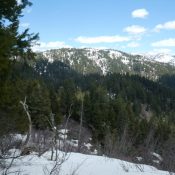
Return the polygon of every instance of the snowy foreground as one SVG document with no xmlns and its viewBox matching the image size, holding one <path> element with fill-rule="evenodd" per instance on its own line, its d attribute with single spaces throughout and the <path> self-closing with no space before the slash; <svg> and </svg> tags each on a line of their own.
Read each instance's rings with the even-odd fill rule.
<svg viewBox="0 0 175 175">
<path fill-rule="evenodd" d="M 156 168 L 146 165 L 140 165 L 127 162 L 116 159 L 113 159 L 100 156 L 90 155 L 86 155 L 78 153 L 71 153 L 67 154 L 61 166 L 58 166 L 58 170 L 60 167 L 59 173 L 55 173 L 61 175 L 126 175 L 169 175 L 169 173 L 165 171 L 161 171 L 156 169 Z M 22 175 L 44 175 L 48 174 L 55 164 L 55 163 L 56 162 L 48 160 L 50 159 L 51 152 L 46 152 L 43 156 L 39 157 L 34 153 L 30 155 L 20 157 L 14 161 L 12 168 L 10 168 L 9 173 L 12 174 L 16 174 L 13 172 L 17 171 L 20 171 Z M 63 157 L 63 152 L 59 152 L 59 157 Z"/>
</svg>

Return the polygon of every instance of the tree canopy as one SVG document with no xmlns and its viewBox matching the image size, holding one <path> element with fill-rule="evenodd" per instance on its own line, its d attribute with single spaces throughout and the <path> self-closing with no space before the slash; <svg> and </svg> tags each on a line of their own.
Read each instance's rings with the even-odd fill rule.
<svg viewBox="0 0 175 175">
<path fill-rule="evenodd" d="M 32 53 L 31 46 L 36 43 L 35 42 L 38 38 L 38 34 L 30 33 L 28 28 L 21 32 L 19 30 L 20 23 L 20 19 L 23 15 L 23 11 L 27 6 L 31 6 L 33 4 L 27 0 L 0 0 L 0 72 L 1 76 L 5 76 L 5 72 L 8 70 L 9 66 L 9 59 L 12 58 L 18 58 L 16 57 L 25 58 L 31 58 L 33 55 L 33 51 Z"/>
</svg>

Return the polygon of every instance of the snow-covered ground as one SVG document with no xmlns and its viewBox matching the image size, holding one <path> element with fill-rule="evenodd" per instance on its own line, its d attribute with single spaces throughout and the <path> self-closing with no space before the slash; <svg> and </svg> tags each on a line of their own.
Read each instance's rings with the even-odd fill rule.
<svg viewBox="0 0 175 175">
<path fill-rule="evenodd" d="M 65 161 L 60 165 L 62 166 L 58 166 L 57 169 L 60 168 L 59 174 L 58 172 L 55 174 L 64 175 L 169 175 L 169 173 L 165 171 L 161 171 L 156 169 L 156 168 L 146 165 L 129 163 L 129 162 L 118 160 L 120 159 L 114 159 L 108 158 L 101 156 L 92 155 L 88 155 L 77 153 L 68 153 L 65 157 Z M 22 175 L 44 175 L 49 174 L 48 172 L 52 169 L 55 164 L 55 162 L 50 160 L 51 151 L 47 151 L 43 156 L 39 157 L 38 157 L 36 153 L 32 153 L 31 155 L 23 156 L 15 160 L 13 165 L 9 172 L 15 172 L 19 170 L 20 171 Z M 64 157 L 64 153 L 63 152 L 59 152 L 59 157 L 62 158 Z M 2 171 L 0 174 L 2 175 Z M 12 173 L 10 174 L 14 174 L 16 173 Z M 8 161 L 10 162 L 9 158 Z"/>
</svg>

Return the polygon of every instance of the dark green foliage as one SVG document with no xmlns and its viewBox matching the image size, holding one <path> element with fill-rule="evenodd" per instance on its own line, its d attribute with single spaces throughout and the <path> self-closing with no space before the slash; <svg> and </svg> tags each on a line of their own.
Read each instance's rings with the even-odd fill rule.
<svg viewBox="0 0 175 175">
<path fill-rule="evenodd" d="M 175 75 L 173 74 L 174 75 L 169 75 L 168 74 L 161 76 L 159 79 L 159 81 L 160 83 L 165 85 L 171 88 L 175 88 Z"/>
<path fill-rule="evenodd" d="M 18 56 L 22 57 L 27 56 L 28 56 L 32 53 L 31 50 L 31 44 L 32 46 L 34 40 L 38 39 L 38 35 L 28 33 L 29 30 L 27 29 L 21 33 L 20 34 L 18 30 L 19 28 L 19 21 L 21 16 L 22 18 L 22 11 L 25 7 L 33 5 L 27 0 L 23 0 L 19 3 L 15 0 L 9 0 L 3 1 L 5 0 L 0 0 L 0 49 L 0 58 L 8 58 Z"/>
<path fill-rule="evenodd" d="M 0 86 L 4 85 L 3 84 L 3 81 L 7 78 L 12 62 L 12 60 L 15 60 L 20 58 L 25 59 L 30 59 L 34 57 L 34 53 L 32 52 L 31 47 L 38 38 L 38 34 L 29 34 L 29 29 L 25 29 L 24 31 L 20 33 L 19 30 L 19 21 L 22 16 L 22 12 L 25 7 L 33 5 L 27 0 L 23 0 L 19 3 L 15 0 L 0 0 Z"/>
<path fill-rule="evenodd" d="M 1 127 L 0 125 L 1 130 L 0 134 L 12 132 L 19 130 L 23 133 L 26 129 L 26 117 L 24 117 L 24 113 L 20 106 L 19 101 L 23 99 L 24 97 L 28 95 L 26 92 L 26 88 L 29 84 L 27 79 L 23 81 L 20 77 L 20 73 L 24 75 L 24 71 L 21 72 L 15 70 L 17 67 L 20 68 L 24 69 L 27 67 L 31 70 L 28 65 L 22 68 L 21 63 L 19 64 L 14 65 L 15 61 L 21 60 L 25 63 L 28 59 L 34 58 L 34 54 L 31 49 L 31 47 L 38 38 L 38 34 L 29 34 L 29 28 L 21 32 L 19 30 L 20 18 L 22 17 L 23 9 L 28 6 L 33 5 L 27 0 L 22 0 L 19 2 L 16 0 L 0 0 L 0 107 Z"/>
<path fill-rule="evenodd" d="M 77 98 L 77 95 L 80 90 L 84 95 L 84 113 L 83 124 L 90 128 L 94 134 L 94 139 L 103 143 L 107 131 L 111 131 L 115 130 L 118 138 L 120 140 L 127 127 L 127 132 L 129 133 L 129 137 L 134 138 L 133 145 L 142 145 L 145 139 L 150 132 L 150 128 L 154 128 L 154 137 L 161 142 L 172 133 L 170 128 L 170 131 L 167 127 L 170 121 L 174 121 L 175 107 L 174 109 L 175 92 L 171 89 L 165 86 L 142 77 L 116 74 L 110 74 L 105 76 L 101 76 L 97 74 L 83 75 L 78 74 L 73 71 L 67 66 L 62 63 L 55 62 L 56 66 L 46 61 L 39 60 L 39 62 L 35 64 L 35 71 L 25 63 L 19 62 L 14 65 L 9 78 L 8 85 L 1 87 L 1 106 L 15 106 L 14 110 L 6 109 L 0 113 L 9 116 L 15 121 L 19 118 L 24 119 L 23 125 L 15 125 L 20 131 L 24 131 L 26 128 L 26 120 L 19 103 L 26 96 L 32 118 L 33 124 L 36 128 L 44 128 L 49 127 L 47 120 L 51 113 L 51 112 L 55 114 L 57 123 L 59 123 L 62 117 L 65 115 L 67 116 L 71 107 L 72 116 L 70 116 L 79 122 L 80 116 L 80 103 Z M 13 113 L 13 118 L 9 113 Z M 167 122 L 162 122 L 164 120 Z"/>
<path fill-rule="evenodd" d="M 75 120 L 79 120 L 79 110 L 80 106 L 75 97 L 80 87 L 85 92 L 84 103 L 84 123 L 92 129 L 95 137 L 93 137 L 102 141 L 107 130 L 111 130 L 116 129 L 118 135 L 121 136 L 127 126 L 130 134 L 135 139 L 136 144 L 141 144 L 149 132 L 150 128 L 157 128 L 156 123 L 161 120 L 163 115 L 166 114 L 166 119 L 169 120 L 174 121 L 174 109 L 175 92 L 171 89 L 157 82 L 154 82 L 142 77 L 135 75 L 131 76 L 128 74 L 124 75 L 116 74 L 109 74 L 105 76 L 100 76 L 99 74 L 81 75 L 76 73 L 67 66 L 57 61 L 52 64 L 46 61 L 39 60 L 37 64 L 37 69 L 35 68 L 47 83 L 49 78 L 51 86 L 55 87 L 55 89 L 59 98 L 61 114 L 64 115 L 68 113 L 71 105 L 73 111 L 72 116 Z M 153 122 L 149 122 L 151 118 L 158 118 Z M 168 132 L 165 128 L 161 127 L 163 131 Z M 42 71 L 44 66 L 46 66 L 44 72 Z M 69 79 L 66 75 L 70 75 Z M 59 64 L 59 67 L 55 66 Z"/>
<path fill-rule="evenodd" d="M 48 126 L 47 121 L 51 112 L 51 106 L 49 94 L 48 89 L 43 85 L 40 82 L 36 81 L 32 81 L 26 88 L 26 92 L 28 99 L 27 97 L 27 102 L 29 106 L 29 108 L 31 115 L 32 120 L 36 128 L 40 128 L 42 129 Z"/>
<path fill-rule="evenodd" d="M 56 60 L 52 65 L 47 60 L 39 60 L 36 63 L 19 61 L 15 63 L 9 73 L 8 78 L 0 88 L 0 115 L 1 119 L 0 126 L 0 135 L 13 132 L 26 132 L 28 125 L 27 118 L 19 102 L 27 96 L 27 103 L 32 120 L 33 126 L 38 129 L 45 129 L 50 127 L 48 120 L 52 112 L 55 117 L 56 124 L 60 124 L 61 120 L 64 116 L 68 116 L 69 112 L 71 113 L 71 118 L 79 122 L 81 113 L 81 101 L 78 97 L 78 94 L 84 94 L 83 97 L 84 106 L 83 111 L 83 125 L 89 128 L 93 134 L 93 142 L 100 144 L 102 152 L 111 156 L 133 156 L 143 154 L 143 150 L 156 151 L 164 154 L 172 150 L 163 148 L 166 143 L 173 142 L 173 134 L 175 131 L 175 93 L 173 89 L 162 83 L 151 81 L 145 78 L 133 75 L 110 74 L 103 76 L 97 74 L 83 75 L 77 73 L 68 66 Z M 109 143 L 112 144 L 112 154 L 107 148 Z"/>
<path fill-rule="evenodd" d="M 125 55 L 127 53 L 121 53 L 130 58 L 129 63 L 131 70 L 122 62 L 122 58 L 116 59 L 109 58 L 108 51 L 99 51 L 99 55 L 104 58 L 108 58 L 108 70 L 114 73 L 110 73 L 105 76 L 101 75 L 102 71 L 97 65 L 93 65 L 93 61 L 86 57 L 83 49 L 68 49 L 67 56 L 73 51 L 74 53 L 71 57 L 74 64 L 72 66 L 69 59 L 65 59 L 63 64 L 60 60 L 65 56 L 65 49 L 60 49 L 59 55 L 56 50 L 49 51 L 55 59 L 53 64 L 46 59 L 42 59 L 43 55 L 40 52 L 36 57 L 36 62 L 28 60 L 33 56 L 31 49 L 32 42 L 37 39 L 37 35 L 28 34 L 28 29 L 21 33 L 18 32 L 19 24 L 19 20 L 22 10 L 27 6 L 32 4 L 27 0 L 21 0 L 21 4 L 17 4 L 17 0 L 0 0 L 0 135 L 16 132 L 26 132 L 28 121 L 25 113 L 19 102 L 26 97 L 27 103 L 33 126 L 38 129 L 46 129 L 50 127 L 48 121 L 51 114 L 54 114 L 56 124 L 60 124 L 62 117 L 71 114 L 71 118 L 78 121 L 80 120 L 81 112 L 83 113 L 83 125 L 91 129 L 93 136 L 93 141 L 99 143 L 104 151 L 108 143 L 104 142 L 107 136 L 113 145 L 112 149 L 118 149 L 120 146 L 120 154 L 128 155 L 140 149 L 152 149 L 160 151 L 165 155 L 175 148 L 172 146 L 168 149 L 164 148 L 170 143 L 175 143 L 174 137 L 175 129 L 175 80 L 174 75 L 164 75 L 156 82 L 147 79 L 134 74 L 142 75 L 143 70 L 147 73 L 152 71 L 148 62 L 142 64 L 138 61 L 140 56 Z M 175 72 L 174 67 L 167 64 L 162 67 L 159 63 L 155 63 L 156 74 L 160 75 L 170 71 Z M 81 110 L 82 99 L 83 101 L 83 111 Z M 150 73 L 144 76 L 150 78 Z M 154 74 L 151 78 L 155 79 Z M 118 74 L 122 71 L 122 74 Z"/>
<path fill-rule="evenodd" d="M 27 120 L 19 101 L 27 97 L 27 102 L 32 119 L 33 127 L 40 129 L 45 129 L 49 127 L 48 119 L 52 112 L 55 116 L 55 122 L 59 124 L 63 116 L 67 116 L 71 111 L 71 118 L 78 121 L 80 120 L 80 114 L 81 100 L 77 98 L 77 94 L 83 94 L 83 125 L 90 128 L 93 134 L 93 141 L 101 144 L 102 150 L 106 146 L 105 139 L 108 134 L 115 138 L 111 138 L 113 142 L 117 142 L 117 145 L 124 144 L 130 145 L 121 152 L 127 156 L 138 149 L 145 148 L 151 148 L 147 145 L 153 144 L 156 150 L 161 150 L 161 145 L 171 137 L 174 131 L 175 121 L 175 93 L 174 89 L 163 81 L 154 82 L 143 77 L 136 75 L 122 74 L 112 73 L 105 76 L 98 74 L 79 74 L 69 66 L 56 60 L 52 64 L 46 60 L 41 59 L 42 55 L 38 54 L 36 62 L 28 61 L 19 61 L 12 65 L 12 69 L 0 88 L 0 112 L 1 116 L 0 131 L 0 135 L 9 132 L 25 132 L 27 128 Z M 77 64 L 73 65 L 80 70 L 83 67 L 79 67 L 77 58 L 80 53 L 77 51 L 73 58 Z M 141 71 L 139 67 L 139 63 L 135 63 L 134 71 Z M 120 70 L 120 65 L 114 68 Z M 82 58 L 82 63 L 86 58 Z M 122 69 L 127 68 L 123 66 Z M 101 54 L 106 54 L 102 52 Z"/>
</svg>

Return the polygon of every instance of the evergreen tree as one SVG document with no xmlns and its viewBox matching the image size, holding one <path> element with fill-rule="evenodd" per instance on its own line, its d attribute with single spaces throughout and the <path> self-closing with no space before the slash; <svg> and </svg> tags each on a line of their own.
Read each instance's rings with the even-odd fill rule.
<svg viewBox="0 0 175 175">
<path fill-rule="evenodd" d="M 29 34 L 29 29 L 25 29 L 24 31 L 20 33 L 19 30 L 19 21 L 22 16 L 23 9 L 28 6 L 29 6 L 33 5 L 27 0 L 21 0 L 20 2 L 16 0 L 0 0 L 0 73 L 1 79 L 5 77 L 9 68 L 9 63 L 10 65 L 9 59 L 12 58 L 14 59 L 18 57 L 27 58 L 31 58 L 33 55 L 31 48 L 31 47 L 34 43 L 38 37 L 38 34 Z"/>
</svg>

